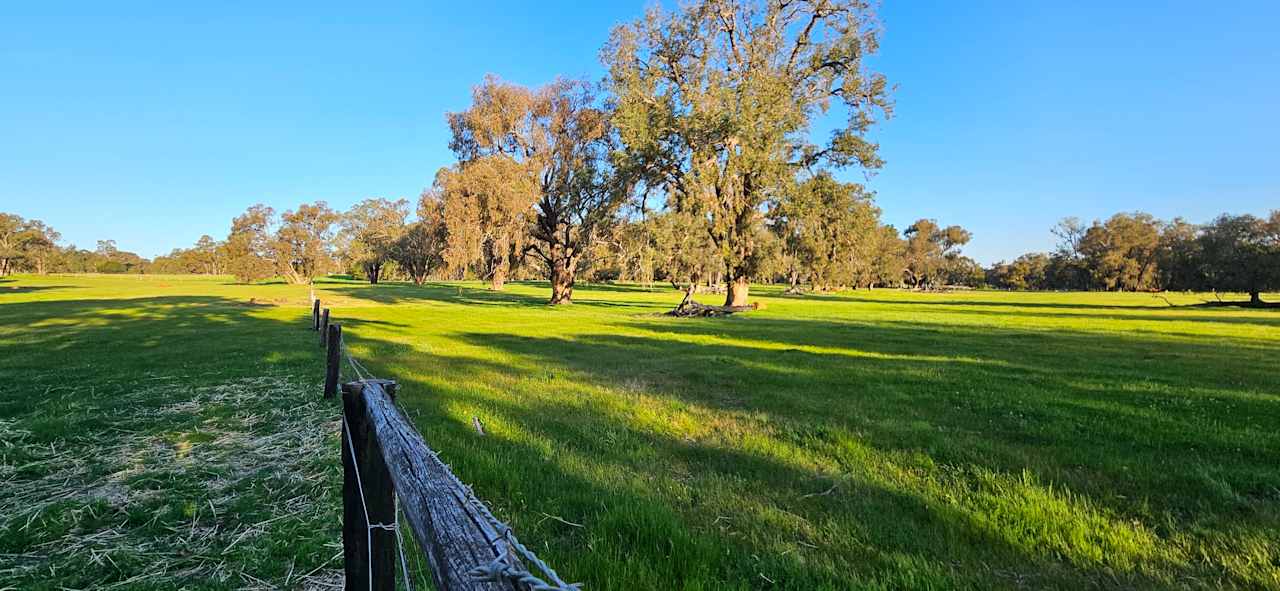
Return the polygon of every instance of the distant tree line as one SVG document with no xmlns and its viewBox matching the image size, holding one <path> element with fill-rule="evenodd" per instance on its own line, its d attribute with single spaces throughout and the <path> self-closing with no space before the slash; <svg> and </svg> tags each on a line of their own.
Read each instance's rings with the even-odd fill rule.
<svg viewBox="0 0 1280 591">
<path fill-rule="evenodd" d="M 554 205 L 526 205 L 505 224 L 494 223 L 504 206 L 486 203 L 494 194 L 470 192 L 456 185 L 456 170 L 445 170 L 433 188 L 421 194 L 413 217 L 407 200 L 367 199 L 340 213 L 319 201 L 277 215 L 272 208 L 257 204 L 233 219 L 225 240 L 202 236 L 195 244 L 149 261 L 104 239 L 92 251 L 57 244 L 61 235 L 42 222 L 0 212 L 0 273 L 152 273 L 231 274 L 244 283 L 280 276 L 293 283 L 307 283 L 323 273 L 344 273 L 369 281 L 481 278 L 500 290 L 507 279 L 553 278 L 557 264 L 566 275 L 559 297 L 571 297 L 573 280 L 579 273 L 594 281 L 665 282 L 680 290 L 724 291 L 724 261 L 695 216 L 677 210 L 620 212 L 621 206 L 593 205 L 589 212 L 610 211 L 591 220 L 588 232 L 580 225 L 549 238 L 543 231 Z M 1086 226 L 1074 218 L 1066 218 L 1051 230 L 1060 241 L 1053 252 L 1027 254 L 985 269 L 958 251 L 971 237 L 967 230 L 922 218 L 902 232 L 882 223 L 872 195 L 859 186 L 819 173 L 770 204 L 756 237 L 759 258 L 753 281 L 786 284 L 790 293 L 876 287 L 933 288 L 959 286 L 1022 290 L 1195 291 L 1246 292 L 1257 303 L 1265 291 L 1280 290 L 1280 209 L 1265 217 L 1225 214 L 1200 226 L 1178 219 L 1164 223 L 1145 213 L 1122 213 Z M 542 254 L 568 252 L 561 262 Z"/>
<path fill-rule="evenodd" d="M 1179 219 L 1163 222 L 1146 213 L 1119 213 L 1104 221 L 1095 221 L 1087 227 L 1075 218 L 1065 218 L 1052 231 L 1060 241 L 1054 252 L 1025 254 L 1010 262 L 1000 262 L 988 269 L 985 283 L 996 288 L 1031 290 L 1083 290 L 1138 291 L 1176 290 L 1245 292 L 1255 304 L 1261 301 L 1261 293 L 1280 289 L 1280 209 L 1266 217 L 1224 214 L 1209 222 L 1198 225 Z"/>
<path fill-rule="evenodd" d="M 0 212 L 0 276 L 16 273 L 140 273 L 146 271 L 149 261 L 134 253 L 118 249 L 115 242 L 111 240 L 98 241 L 94 250 L 82 249 L 74 245 L 59 245 L 61 235 L 41 220 L 27 219 L 12 213 Z"/>
</svg>

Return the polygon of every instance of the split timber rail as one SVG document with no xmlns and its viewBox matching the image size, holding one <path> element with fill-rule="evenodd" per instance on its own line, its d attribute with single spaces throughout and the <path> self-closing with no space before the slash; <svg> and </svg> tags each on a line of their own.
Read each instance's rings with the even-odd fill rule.
<svg viewBox="0 0 1280 591">
<path fill-rule="evenodd" d="M 342 325 L 330 322 L 330 310 L 313 297 L 312 326 L 326 350 L 326 370 L 323 397 L 332 398 L 342 392 L 343 531 L 345 586 L 347 590 L 394 591 L 398 569 L 408 584 L 411 580 L 398 518 L 402 512 L 418 548 L 424 553 L 435 587 L 440 591 L 566 591 L 579 589 L 578 585 L 564 582 L 556 572 L 520 543 L 508 526 L 496 518 L 427 443 L 395 403 L 397 382 L 377 378 L 343 348 Z M 356 380 L 339 384 L 344 358 Z"/>
</svg>

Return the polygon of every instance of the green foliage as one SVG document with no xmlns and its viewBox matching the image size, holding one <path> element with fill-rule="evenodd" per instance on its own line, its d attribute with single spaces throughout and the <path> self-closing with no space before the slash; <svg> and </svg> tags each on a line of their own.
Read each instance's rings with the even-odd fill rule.
<svg viewBox="0 0 1280 591">
<path fill-rule="evenodd" d="M 1200 253 L 1207 284 L 1215 288 L 1226 291 L 1243 291 L 1251 294 L 1253 300 L 1257 301 L 1261 291 L 1280 289 L 1280 209 L 1267 220 L 1248 215 L 1233 216 L 1224 214 L 1206 226 L 1200 237 Z"/>
<path fill-rule="evenodd" d="M 408 201 L 403 199 L 392 201 L 385 199 L 367 199 L 358 203 L 341 216 L 342 231 L 339 237 L 341 244 L 338 248 L 349 265 L 362 271 L 370 283 L 377 283 L 387 262 L 391 260 L 396 243 L 407 229 L 405 220 L 408 215 Z"/>
<path fill-rule="evenodd" d="M 865 60 L 877 50 L 879 31 L 869 4 L 851 1 L 787 3 L 729 0 L 705 0 L 686 4 L 670 14 L 655 6 L 640 20 L 615 28 L 601 56 L 609 69 L 608 83 L 616 101 L 614 121 L 624 146 L 628 169 L 636 171 L 643 184 L 664 194 L 669 204 L 699 217 L 721 257 L 730 284 L 726 304 L 746 305 L 747 279 L 757 276 L 766 259 L 759 247 L 762 208 L 787 190 L 798 167 L 857 165 L 870 170 L 881 165 L 875 145 L 864 137 L 877 115 L 888 115 L 885 77 L 871 72 Z M 845 123 L 825 142 L 815 143 L 809 131 L 813 120 L 826 113 L 834 100 L 842 106 Z"/>
<path fill-rule="evenodd" d="M 1140 212 L 1132 214 L 1118 213 L 1103 223 L 1096 223 L 1086 231 L 1080 243 L 1079 249 L 1085 264 L 1092 274 L 1092 284 L 1106 290 L 1124 290 L 1131 291 L 1152 289 L 1158 276 L 1156 265 L 1160 240 L 1160 224 L 1152 215 Z"/>
<path fill-rule="evenodd" d="M 445 263 L 444 254 L 448 244 L 448 229 L 444 219 L 443 203 L 432 192 L 423 192 L 418 208 L 418 221 L 410 224 L 390 246 L 389 256 L 410 278 L 416 284 L 421 285 L 431 273 L 444 269 Z"/>
<path fill-rule="evenodd" d="M 1250 294 L 1253 304 L 1261 303 L 1260 292 L 1280 289 L 1280 210 L 1276 210 L 1267 218 L 1225 214 L 1200 227 L 1179 218 L 1165 224 L 1146 213 L 1118 214 L 1103 222 L 1096 221 L 1087 228 L 1075 218 L 1064 219 L 1052 231 L 1061 241 L 1057 251 L 1051 255 L 1034 253 L 1022 256 L 1011 264 L 998 263 L 987 272 L 988 283 L 995 287 L 1015 289 L 1090 289 L 1126 291 L 1151 290 L 1195 290 L 1240 291 Z"/>
<path fill-rule="evenodd" d="M 270 233 L 271 227 L 274 221 L 274 209 L 258 203 L 251 207 L 243 214 L 234 219 L 225 246 L 227 271 L 236 277 L 241 283 L 248 283 L 268 278 L 275 274 Z"/>
<path fill-rule="evenodd" d="M 807 179 L 781 197 L 771 212 L 770 219 L 775 230 L 783 239 L 784 272 L 793 289 L 806 280 L 818 291 L 839 287 L 869 285 L 875 253 L 874 245 L 880 212 L 872 203 L 872 197 L 858 184 L 837 182 L 829 173 L 822 172 Z"/>
<path fill-rule="evenodd" d="M 301 203 L 295 210 L 287 211 L 281 215 L 279 226 L 269 243 L 270 255 L 276 266 L 276 272 L 292 283 L 299 284 L 309 283 L 317 276 L 332 269 L 334 249 L 334 227 L 342 218 L 321 200 L 311 204 Z"/>
<path fill-rule="evenodd" d="M 562 79 L 533 90 L 505 82 L 491 76 L 474 89 L 472 106 L 468 110 L 448 115 L 453 136 L 450 145 L 460 162 L 453 170 L 444 170 L 439 178 L 454 259 L 470 263 L 482 258 L 493 276 L 493 288 L 500 289 L 510 260 L 518 261 L 529 255 L 543 263 L 554 287 L 550 304 L 570 303 L 578 267 L 597 237 L 608 231 L 619 208 L 630 195 L 630 184 L 612 168 L 609 156 L 614 147 L 608 112 L 589 83 Z"/>
<path fill-rule="evenodd" d="M 225 244 L 217 241 L 207 235 L 203 235 L 193 247 L 185 249 L 181 248 L 174 248 L 169 255 L 156 257 L 148 267 L 148 273 L 165 274 L 222 274 L 226 267 L 226 257 Z"/>
<path fill-rule="evenodd" d="M 995 287 L 1019 290 L 1036 290 L 1049 289 L 1052 285 L 1050 274 L 1052 259 L 1049 255 L 1042 253 L 1030 253 L 1020 256 L 1011 263 L 998 263 L 987 271 L 985 279 L 987 284 Z"/>
<path fill-rule="evenodd" d="M 960 257 L 958 249 L 970 240 L 971 234 L 960 226 L 954 225 L 943 228 L 937 225 L 936 220 L 920 219 L 903 231 L 906 241 L 903 257 L 906 283 L 914 288 L 928 288 L 940 285 L 957 284 L 969 285 L 974 278 L 980 278 L 975 264 Z"/>
</svg>

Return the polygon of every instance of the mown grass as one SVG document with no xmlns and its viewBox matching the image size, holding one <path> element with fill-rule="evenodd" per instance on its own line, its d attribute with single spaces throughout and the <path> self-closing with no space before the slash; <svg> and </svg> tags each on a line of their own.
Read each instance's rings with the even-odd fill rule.
<svg viewBox="0 0 1280 591">
<path fill-rule="evenodd" d="M 494 294 L 475 284 L 381 285 L 324 280 L 315 289 L 344 327 L 347 346 L 375 373 L 401 382 L 399 399 L 432 445 L 542 556 L 587 589 L 1104 588 L 1280 588 L 1280 311 L 1172 306 L 1148 294 L 911 293 L 879 290 L 796 297 L 758 288 L 765 310 L 726 319 L 674 319 L 660 315 L 679 298 L 669 290 L 624 286 L 581 287 L 573 307 L 546 308 L 546 284 L 520 284 Z M 303 406 L 315 429 L 330 438 L 332 456 L 298 461 L 282 456 L 273 477 L 305 476 L 274 486 L 270 474 L 229 477 L 142 463 L 172 478 L 144 479 L 155 495 L 101 494 L 119 466 L 102 466 L 73 482 L 76 493 L 29 522 L 9 519 L 0 530 L 0 554 L 21 588 L 83 587 L 131 580 L 146 561 L 86 560 L 110 549 L 43 555 L 48 546 L 115 530 L 135 545 L 148 542 L 174 573 L 196 568 L 209 588 L 318 585 L 336 568 L 338 460 L 330 408 L 315 404 L 322 362 L 307 323 L 307 288 L 279 284 L 238 287 L 221 278 L 23 277 L 0 284 L 0 421 L 29 433 L 3 449 L 5 487 L 31 486 L 53 472 L 30 457 L 48 443 L 60 454 L 93 457 L 123 444 L 225 453 L 225 434 L 307 433 L 290 409 Z M 201 551 L 218 561 L 190 560 L 179 552 L 192 527 L 253 533 L 221 555 L 234 538 L 214 536 Z M 262 378 L 279 385 L 270 396 L 240 396 L 230 403 L 209 393 L 266 391 Z M 290 502 L 308 507 L 293 516 L 253 529 Z M 193 513 L 189 506 L 245 498 L 227 511 Z M 195 586 L 174 575 L 121 586 Z M 1194 304 L 1204 296 L 1171 295 L 1173 304 Z M 194 399 L 183 415 L 161 411 Z M 189 437 L 207 423 L 208 437 Z"/>
</svg>

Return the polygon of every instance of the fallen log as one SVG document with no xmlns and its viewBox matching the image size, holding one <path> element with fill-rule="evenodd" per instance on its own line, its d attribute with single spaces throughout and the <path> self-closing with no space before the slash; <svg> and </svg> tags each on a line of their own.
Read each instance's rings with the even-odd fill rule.
<svg viewBox="0 0 1280 591">
<path fill-rule="evenodd" d="M 741 306 L 715 306 L 702 304 L 689 299 L 683 302 L 674 309 L 666 314 L 678 317 L 709 317 L 724 316 L 735 313 L 758 310 L 760 307 L 759 303 L 753 303 L 749 305 Z"/>
<path fill-rule="evenodd" d="M 702 304 L 692 299 L 697 287 L 696 283 L 690 285 L 686 290 L 681 303 L 675 308 L 666 314 L 678 317 L 706 317 L 723 316 L 739 312 L 755 311 L 761 307 L 758 302 L 743 306 L 713 306 Z"/>
</svg>

